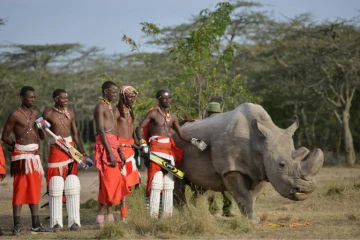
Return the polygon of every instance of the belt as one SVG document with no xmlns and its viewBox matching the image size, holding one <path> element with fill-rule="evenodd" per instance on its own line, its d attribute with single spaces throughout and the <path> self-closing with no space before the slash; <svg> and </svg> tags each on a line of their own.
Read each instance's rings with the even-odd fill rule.
<svg viewBox="0 0 360 240">
<path fill-rule="evenodd" d="M 69 164 L 70 163 L 74 162 L 74 161 L 73 159 L 69 159 L 69 160 L 63 162 L 53 163 L 48 163 L 48 168 L 58 168 L 63 167 Z"/>
<path fill-rule="evenodd" d="M 149 145 L 152 147 L 154 147 L 160 149 L 168 150 L 172 150 L 172 148 L 170 147 L 164 146 L 153 144 Z"/>
</svg>

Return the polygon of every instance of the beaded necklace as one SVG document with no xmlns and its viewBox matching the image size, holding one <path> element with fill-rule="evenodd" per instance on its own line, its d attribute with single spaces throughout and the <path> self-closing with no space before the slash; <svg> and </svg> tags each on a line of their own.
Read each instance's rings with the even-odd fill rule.
<svg viewBox="0 0 360 240">
<path fill-rule="evenodd" d="M 29 119 L 26 114 L 22 109 L 21 107 L 16 108 L 25 116 L 27 123 L 28 126 L 27 127 L 25 131 L 21 134 L 20 135 L 18 138 L 20 138 L 22 141 L 22 138 L 21 138 L 25 133 L 29 133 L 28 131 L 30 130 L 35 136 L 37 141 L 38 139 L 38 137 L 34 130 L 31 126 L 31 120 L 33 115 L 32 115 L 33 113 L 31 107 L 30 110 L 30 114 Z"/>
<path fill-rule="evenodd" d="M 64 114 L 68 119 L 70 119 L 70 115 L 66 107 L 64 110 L 60 110 L 54 107 L 52 109 L 54 110 L 62 126 L 66 129 L 69 134 L 70 135 L 71 135 L 71 131 L 69 129 L 64 123 L 61 116 L 60 117 L 59 112 L 60 114 Z M 60 132 L 61 128 L 60 127 L 56 133 L 57 135 Z"/>
<path fill-rule="evenodd" d="M 69 113 L 67 108 L 64 108 L 64 110 L 61 110 L 57 108 L 54 106 L 55 107 L 51 107 L 57 112 L 63 114 L 69 119 L 71 118 L 70 113 Z"/>
<path fill-rule="evenodd" d="M 107 105 L 108 109 L 111 110 L 112 110 L 112 108 L 111 104 L 107 99 L 103 98 L 102 98 L 98 101 L 101 102 L 106 105 Z M 111 112 L 112 114 L 112 111 Z"/>
<path fill-rule="evenodd" d="M 130 129 L 132 122 L 131 113 L 131 109 L 126 107 L 124 104 L 123 108 L 126 120 L 127 120 L 128 128 Z"/>
<path fill-rule="evenodd" d="M 171 119 L 170 111 L 169 111 L 166 113 L 162 112 L 162 111 L 158 105 L 157 108 L 157 109 L 160 114 L 165 118 L 166 122 L 169 122 Z"/>
<path fill-rule="evenodd" d="M 105 130 L 105 132 L 109 132 L 115 127 L 116 123 L 115 118 L 114 120 L 114 115 L 112 109 L 111 103 L 106 99 L 102 97 L 100 97 L 102 98 L 98 101 L 106 105 L 108 109 L 109 109 L 112 116 L 113 124 L 113 125 L 109 130 Z"/>
</svg>

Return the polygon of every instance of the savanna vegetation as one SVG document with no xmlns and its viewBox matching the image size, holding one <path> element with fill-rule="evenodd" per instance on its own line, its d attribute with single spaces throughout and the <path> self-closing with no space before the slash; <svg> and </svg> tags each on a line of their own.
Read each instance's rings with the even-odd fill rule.
<svg viewBox="0 0 360 240">
<path fill-rule="evenodd" d="M 253 102 L 263 105 L 278 126 L 287 127 L 292 121 L 293 115 L 298 115 L 301 121 L 300 129 L 295 136 L 296 145 L 311 148 L 318 146 L 326 152 L 327 163 L 346 163 L 352 165 L 357 161 L 356 153 L 360 150 L 359 120 L 360 116 L 359 90 L 360 36 L 358 19 L 339 19 L 331 21 L 315 22 L 311 15 L 305 13 L 292 19 L 280 20 L 263 11 L 260 4 L 247 1 L 230 1 L 230 3 L 220 3 L 215 10 L 206 9 L 186 23 L 160 28 L 154 23 L 144 22 L 139 26 L 147 37 L 147 44 L 156 45 L 161 51 L 146 53 L 128 36 L 124 35 L 122 44 L 127 44 L 135 51 L 128 55 L 117 54 L 109 56 L 97 47 L 85 48 L 80 43 L 36 45 L 17 44 L 1 45 L 0 64 L 0 94 L 2 101 L 0 108 L 0 124 L 1 128 L 11 109 L 17 105 L 16 101 L 19 90 L 23 85 L 33 85 L 37 91 L 37 99 L 36 108 L 41 112 L 52 103 L 51 94 L 55 88 L 65 88 L 69 93 L 70 107 L 76 112 L 78 125 L 84 141 L 88 143 L 90 152 L 94 136 L 93 108 L 100 95 L 100 86 L 105 79 L 110 79 L 121 85 L 130 84 L 139 89 L 140 93 L 135 106 L 137 120 L 141 119 L 149 108 L 155 104 L 154 95 L 157 90 L 165 88 L 173 94 L 173 103 L 172 111 L 177 113 L 179 118 L 200 118 L 204 116 L 206 104 L 210 101 L 219 101 L 224 111 L 230 110 L 245 102 Z M 6 20 L 0 20 L 0 29 L 6 27 Z M 47 148 L 42 148 L 45 156 Z"/>
<path fill-rule="evenodd" d="M 133 85 L 140 93 L 134 106 L 137 122 L 143 117 L 149 108 L 156 104 L 154 96 L 158 89 L 167 89 L 173 94 L 172 112 L 176 112 L 180 119 L 204 117 L 206 105 L 209 101 L 219 101 L 224 111 L 232 110 L 241 103 L 250 102 L 261 104 L 268 112 L 278 126 L 285 128 L 291 124 L 295 114 L 300 118 L 300 127 L 294 136 L 295 145 L 310 148 L 320 147 L 324 152 L 326 165 L 347 164 L 345 168 L 326 167 L 320 174 L 318 189 L 309 200 L 299 203 L 282 199 L 270 186 L 265 192 L 263 198 L 258 199 L 258 211 L 263 219 L 259 227 L 251 226 L 240 217 L 229 220 L 208 215 L 205 201 L 199 203 L 197 208 L 190 206 L 182 211 L 177 211 L 172 219 L 155 221 L 148 218 L 143 207 L 143 190 L 135 192 L 132 198 L 132 218 L 127 225 L 119 223 L 95 231 L 94 217 L 97 209 L 91 199 L 96 199 L 96 194 L 82 201 L 82 220 L 85 231 L 78 233 L 65 232 L 49 237 L 66 238 L 190 238 L 194 237 L 211 238 L 300 238 L 360 238 L 359 223 L 360 172 L 358 168 L 360 145 L 360 82 L 360 23 L 358 18 L 315 21 L 311 15 L 305 13 L 290 19 L 278 19 L 264 11 L 259 3 L 247 1 L 231 1 L 217 4 L 216 9 L 206 9 L 186 23 L 160 28 L 155 23 L 143 22 L 141 27 L 148 44 L 158 46 L 158 52 L 146 52 L 126 34 L 120 44 L 126 44 L 134 51 L 127 55 L 121 54 L 107 55 L 97 47 L 84 48 L 80 43 L 36 45 L 17 44 L 1 45 L 0 58 L 0 131 L 10 111 L 19 104 L 18 94 L 21 86 L 32 85 L 37 93 L 36 109 L 41 112 L 53 103 L 51 96 L 54 89 L 63 88 L 69 92 L 69 107 L 75 111 L 77 117 L 76 122 L 88 152 L 92 152 L 94 133 L 93 109 L 100 95 L 100 87 L 103 81 L 112 80 L 119 85 Z M 294 222 L 311 222 L 311 227 L 289 228 L 288 224 Z M 42 141 L 41 153 L 44 162 L 48 153 L 48 143 Z M 2 222 L 11 216 L 10 207 L 8 212 L 1 214 Z M 6 21 L 0 17 L 0 30 L 6 27 Z M 270 227 L 269 223 L 284 224 L 284 227 Z M 5 206 L 1 197 L 1 208 Z"/>
<path fill-rule="evenodd" d="M 29 208 L 23 206 L 21 223 L 23 230 L 23 235 L 20 239 L 153 239 L 289 239 L 360 239 L 360 204 L 358 200 L 360 196 L 360 167 L 349 168 L 334 166 L 323 168 L 317 177 L 317 189 L 307 200 L 300 202 L 291 201 L 280 196 L 271 185 L 268 185 L 256 201 L 255 209 L 261 220 L 260 225 L 252 225 L 244 218 L 240 216 L 239 209 L 233 204 L 233 211 L 237 216 L 228 218 L 217 215 L 211 215 L 208 209 L 208 204 L 205 196 L 198 199 L 195 206 L 191 204 L 181 209 L 175 209 L 173 217 L 156 220 L 151 219 L 145 207 L 144 194 L 145 188 L 143 184 L 139 190 L 134 190 L 129 200 L 130 207 L 128 223 L 121 222 L 107 223 L 103 229 L 99 229 L 95 221 L 98 206 L 97 199 L 98 182 L 96 169 L 80 171 L 79 175 L 82 186 L 81 197 L 81 231 L 75 232 L 67 230 L 67 219 L 64 220 L 64 229 L 56 234 L 31 235 L 29 230 L 31 219 Z M 16 239 L 18 238 L 10 236 L 13 225 L 12 220 L 11 197 L 12 179 L 8 176 L 0 184 L 1 197 L 0 202 L 0 222 L 6 238 Z M 47 227 L 50 220 L 43 220 L 49 215 L 49 211 L 46 207 L 40 210 L 40 219 Z M 222 199 L 220 192 L 215 198 L 219 206 L 222 207 Z M 120 214 L 116 206 L 114 214 L 117 221 Z M 192 192 L 188 188 L 185 195 L 190 199 Z M 41 198 L 41 205 L 47 201 L 47 197 Z M 62 215 L 67 216 L 65 207 Z M 147 180 L 145 174 L 143 180 Z"/>
</svg>

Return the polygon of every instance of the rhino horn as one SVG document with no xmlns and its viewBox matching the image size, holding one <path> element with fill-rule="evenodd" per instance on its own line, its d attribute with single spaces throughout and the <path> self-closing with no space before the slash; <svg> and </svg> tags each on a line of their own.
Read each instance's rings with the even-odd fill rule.
<svg viewBox="0 0 360 240">
<path fill-rule="evenodd" d="M 293 135 L 295 131 L 296 131 L 299 126 L 299 121 L 297 116 L 295 114 L 294 118 L 295 120 L 294 122 L 291 126 L 286 129 L 286 131 L 287 131 Z"/>
<path fill-rule="evenodd" d="M 305 158 L 309 153 L 310 152 L 307 148 L 303 147 L 302 147 L 298 149 L 294 151 L 293 151 L 291 155 L 294 160 L 301 160 L 305 159 Z"/>
<path fill-rule="evenodd" d="M 251 123 L 252 127 L 257 134 L 262 137 L 269 137 L 271 134 L 271 130 L 258 122 L 255 118 Z"/>
<path fill-rule="evenodd" d="M 320 149 L 316 149 L 311 155 L 309 155 L 303 159 L 302 158 L 301 165 L 301 172 L 304 177 L 313 177 L 318 173 L 322 166 L 323 165 L 324 157 L 323 153 Z"/>
</svg>

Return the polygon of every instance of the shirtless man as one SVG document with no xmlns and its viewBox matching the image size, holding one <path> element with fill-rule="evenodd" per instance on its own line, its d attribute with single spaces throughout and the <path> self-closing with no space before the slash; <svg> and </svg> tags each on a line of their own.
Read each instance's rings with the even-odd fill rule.
<svg viewBox="0 0 360 240">
<path fill-rule="evenodd" d="M 111 81 L 105 81 L 102 86 L 102 97 L 95 107 L 94 112 L 94 116 L 96 124 L 96 140 L 94 148 L 94 162 L 99 171 L 99 184 L 100 184 L 98 197 L 99 207 L 98 213 L 96 221 L 101 227 L 104 223 L 104 210 L 107 209 L 107 221 L 114 221 L 114 217 L 112 211 L 112 205 L 120 204 L 120 201 L 129 193 L 126 184 L 125 178 L 121 173 L 121 167 L 123 163 L 120 158 L 118 152 L 119 144 L 117 134 L 116 124 L 111 103 L 118 96 L 118 89 L 115 83 Z"/>
<path fill-rule="evenodd" d="M 46 178 L 47 188 L 49 195 L 50 221 L 50 228 L 52 228 L 56 231 L 63 227 L 62 210 L 62 202 L 66 202 L 68 214 L 68 227 L 72 230 L 78 230 L 81 225 L 80 222 L 80 183 L 77 174 L 78 164 L 63 150 L 56 144 L 56 140 L 51 137 L 51 143 L 48 161 L 48 168 L 46 174 Z M 43 114 L 43 118 L 51 124 L 50 130 L 57 135 L 62 137 L 68 144 L 73 145 L 75 143 L 79 151 L 85 156 L 86 156 L 81 139 L 79 135 L 75 120 L 75 114 L 71 109 L 67 108 L 68 100 L 68 95 L 66 91 L 62 89 L 57 89 L 53 92 L 54 106 L 46 109 Z M 45 131 L 43 130 L 38 132 L 42 140 L 45 136 Z M 66 198 L 63 195 L 64 189 Z"/>
<path fill-rule="evenodd" d="M 38 151 L 38 136 L 34 129 L 34 123 L 38 116 L 38 112 L 32 109 L 36 97 L 34 88 L 29 86 L 24 86 L 20 92 L 21 105 L 11 112 L 7 120 L 3 131 L 1 140 L 9 146 L 9 150 L 12 151 L 11 164 L 11 174 L 14 178 L 13 189 L 13 198 L 12 202 L 13 208 L 13 218 L 14 222 L 13 235 L 21 235 L 20 219 L 21 209 L 23 204 L 28 204 L 30 208 L 32 219 L 32 227 L 30 231 L 36 233 L 49 231 L 39 222 L 38 204 L 40 200 L 41 186 L 43 175 L 44 173 Z M 11 132 L 14 132 L 15 140 L 10 137 Z"/>
<path fill-rule="evenodd" d="M 156 93 L 156 98 L 158 101 L 158 105 L 150 110 L 143 121 L 139 125 L 136 129 L 137 138 L 140 139 L 140 145 L 142 152 L 146 153 L 148 148 L 147 144 L 150 144 L 150 151 L 157 154 L 159 156 L 166 159 L 172 164 L 178 166 L 180 163 L 182 156 L 182 150 L 176 148 L 175 144 L 171 136 L 171 129 L 175 130 L 181 140 L 190 143 L 195 143 L 197 139 L 185 139 L 181 130 L 178 119 L 169 109 L 171 104 L 171 96 L 166 90 L 161 90 Z M 160 200 L 160 192 L 164 190 L 162 195 L 163 211 L 163 216 L 172 216 L 173 204 L 173 194 L 174 184 L 173 175 L 163 172 L 160 166 L 150 161 L 150 166 L 148 169 L 147 193 L 150 198 L 150 215 L 155 218 L 158 218 L 159 214 Z M 149 126 L 150 137 L 148 141 L 144 139 L 148 137 L 144 135 L 144 130 Z"/>
<path fill-rule="evenodd" d="M 139 183 L 139 172 L 137 166 L 137 161 L 134 157 L 136 152 L 132 146 L 135 142 L 134 135 L 134 115 L 133 111 L 132 106 L 138 93 L 136 89 L 131 86 L 123 86 L 120 92 L 118 105 L 114 110 L 114 116 L 117 122 L 116 131 L 119 138 L 119 142 L 120 148 L 119 152 L 123 162 L 125 162 L 125 166 L 123 166 L 121 172 L 126 178 L 126 185 L 130 192 L 132 191 L 132 187 Z M 121 201 L 120 212 L 120 220 L 125 221 L 128 215 L 127 197 L 123 197 L 125 198 Z"/>
</svg>

